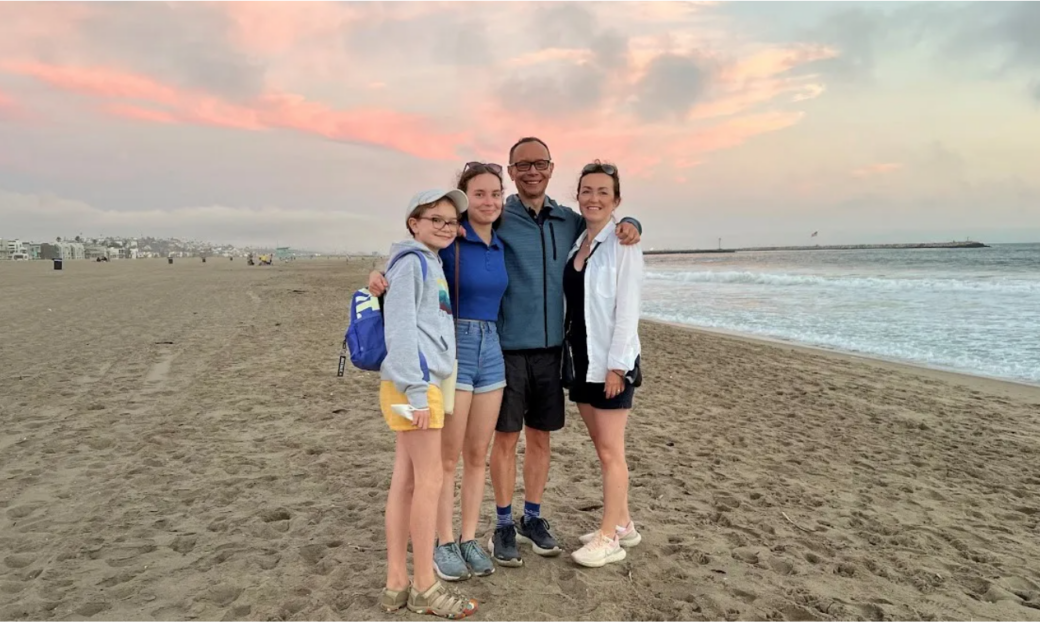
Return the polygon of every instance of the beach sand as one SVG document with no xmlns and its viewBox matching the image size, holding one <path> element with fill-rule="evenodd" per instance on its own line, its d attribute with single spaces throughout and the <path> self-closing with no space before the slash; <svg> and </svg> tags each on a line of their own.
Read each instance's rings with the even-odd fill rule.
<svg viewBox="0 0 1040 624">
<path fill-rule="evenodd" d="M 351 291 L 363 284 L 372 260 L 305 261 L 261 267 L 213 258 L 101 263 L 68 262 L 60 273 L 46 263 L 0 263 L 0 620 L 128 620 L 427 620 L 404 613 L 387 617 L 376 608 L 384 577 L 383 508 L 392 466 L 393 440 L 376 408 L 377 376 L 351 369 L 340 379 L 334 373 Z M 566 557 L 544 560 L 525 548 L 526 566 L 462 585 L 482 604 L 477 619 L 528 620 L 1040 619 L 1040 389 L 655 324 L 643 324 L 645 378 L 629 426 L 631 508 L 645 539 L 624 562 L 597 570 L 580 569 Z M 601 496 L 596 456 L 575 410 L 570 406 L 568 427 L 553 437 L 553 462 L 543 510 L 568 550 L 578 547 L 578 535 L 598 525 Z M 494 508 L 488 486 L 481 535 L 491 529 Z"/>
</svg>

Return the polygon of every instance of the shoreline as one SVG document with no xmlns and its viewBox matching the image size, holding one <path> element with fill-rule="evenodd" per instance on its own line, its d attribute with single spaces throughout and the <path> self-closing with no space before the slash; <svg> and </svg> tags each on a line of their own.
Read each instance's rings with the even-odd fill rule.
<svg viewBox="0 0 1040 624">
<path fill-rule="evenodd" d="M 973 249 L 988 248 L 992 246 L 976 241 L 955 241 L 942 243 L 905 243 L 871 244 L 774 246 L 734 248 L 656 250 L 644 251 L 644 255 L 675 255 L 713 253 L 754 252 L 773 251 L 838 251 L 861 250 L 926 249 Z"/>
<path fill-rule="evenodd" d="M 1033 400 L 1040 399 L 1040 384 L 1032 384 L 1028 382 L 950 370 L 921 364 L 888 359 L 880 356 L 850 352 L 830 347 L 812 345 L 729 330 L 696 326 L 644 317 L 641 321 L 709 335 L 720 336 L 742 342 L 789 349 L 799 352 L 880 366 L 933 379 L 992 393 L 999 393 L 1009 397 Z"/>
</svg>

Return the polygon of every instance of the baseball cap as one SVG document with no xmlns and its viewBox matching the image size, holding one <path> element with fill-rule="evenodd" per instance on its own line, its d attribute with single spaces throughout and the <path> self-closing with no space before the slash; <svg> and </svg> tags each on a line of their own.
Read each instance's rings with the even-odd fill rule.
<svg viewBox="0 0 1040 624">
<path fill-rule="evenodd" d="M 406 214 L 407 219 L 418 206 L 422 205 L 435 203 L 442 199 L 448 198 L 456 207 L 460 213 L 468 209 L 468 199 L 465 193 L 457 189 L 448 190 L 436 189 L 417 192 L 409 202 Z"/>
</svg>

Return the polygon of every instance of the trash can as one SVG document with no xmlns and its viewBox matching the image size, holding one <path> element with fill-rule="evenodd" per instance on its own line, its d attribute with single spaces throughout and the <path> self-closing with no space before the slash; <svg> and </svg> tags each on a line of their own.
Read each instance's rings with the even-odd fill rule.
<svg viewBox="0 0 1040 624">
<path fill-rule="evenodd" d="M 56 270 L 62 270 L 63 268 L 63 260 L 60 258 L 55 258 L 53 261 L 53 269 Z"/>
<path fill-rule="evenodd" d="M 174 260 L 172 257 L 169 257 L 168 260 L 168 264 L 173 264 Z"/>
</svg>

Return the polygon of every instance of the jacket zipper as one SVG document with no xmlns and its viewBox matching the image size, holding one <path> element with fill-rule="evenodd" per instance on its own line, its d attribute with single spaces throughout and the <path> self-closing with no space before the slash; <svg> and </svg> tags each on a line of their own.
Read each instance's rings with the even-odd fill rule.
<svg viewBox="0 0 1040 624">
<path fill-rule="evenodd" d="M 552 222 L 549 222 L 551 238 L 553 250 L 553 258 L 555 262 L 557 259 L 557 247 L 554 228 Z"/>
<path fill-rule="evenodd" d="M 544 325 L 545 347 L 549 348 L 548 331 L 547 286 L 547 263 L 544 234 L 544 222 L 540 222 L 539 225 L 543 264 L 543 317 Z M 552 231 L 551 223 L 550 225 L 550 231 Z"/>
</svg>

